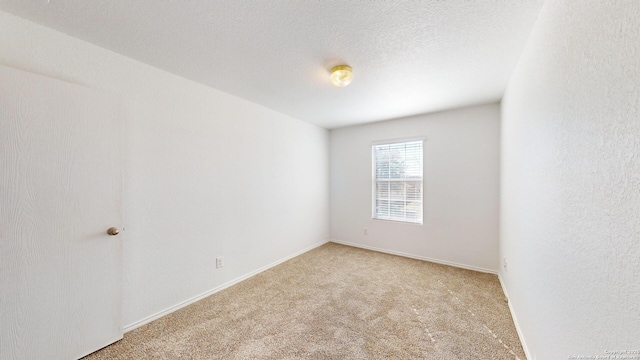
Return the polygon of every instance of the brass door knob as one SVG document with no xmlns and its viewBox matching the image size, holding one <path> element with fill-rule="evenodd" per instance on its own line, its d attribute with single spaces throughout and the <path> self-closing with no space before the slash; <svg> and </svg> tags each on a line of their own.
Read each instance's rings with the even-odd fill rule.
<svg viewBox="0 0 640 360">
<path fill-rule="evenodd" d="M 112 227 L 107 230 L 107 233 L 112 236 L 117 235 L 118 235 L 120 231 L 119 230 L 117 227 Z"/>
</svg>

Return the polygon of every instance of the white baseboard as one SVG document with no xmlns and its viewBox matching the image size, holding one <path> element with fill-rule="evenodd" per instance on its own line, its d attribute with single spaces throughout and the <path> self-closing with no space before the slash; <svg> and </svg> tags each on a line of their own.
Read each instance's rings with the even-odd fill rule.
<svg viewBox="0 0 640 360">
<path fill-rule="evenodd" d="M 135 329 L 182 308 L 220 291 L 238 283 L 262 272 L 313 249 L 326 244 L 330 240 L 324 240 L 313 245 L 272 263 L 237 278 L 198 295 L 145 318 L 125 326 L 123 330 L 125 333 Z"/>
<path fill-rule="evenodd" d="M 498 278 L 506 298 L 508 299 L 507 303 L 508 303 L 509 310 L 513 319 L 516 330 L 517 333 L 522 346 L 526 356 L 530 360 L 537 360 L 532 355 L 528 348 L 524 338 L 517 318 L 513 308 L 511 300 L 509 296 L 506 288 L 502 279 L 502 276 L 498 272 Z"/>
<path fill-rule="evenodd" d="M 329 241 L 339 244 L 375 251 L 399 256 L 420 260 L 441 264 L 465 269 L 481 272 L 493 274 L 498 274 L 498 271 L 473 266 L 442 260 L 410 254 L 387 249 L 380 248 L 374 247 L 358 244 L 348 242 L 335 239 L 329 239 Z"/>
</svg>

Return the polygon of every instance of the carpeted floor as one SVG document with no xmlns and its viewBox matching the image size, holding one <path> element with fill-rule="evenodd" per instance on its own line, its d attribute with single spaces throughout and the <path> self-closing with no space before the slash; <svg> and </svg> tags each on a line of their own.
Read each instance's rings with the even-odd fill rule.
<svg viewBox="0 0 640 360">
<path fill-rule="evenodd" d="M 497 277 L 492 275 L 335 244 L 328 243 L 151 323 L 125 334 L 124 339 L 90 355 L 84 359 L 481 359 L 525 359 L 512 319 Z"/>
</svg>

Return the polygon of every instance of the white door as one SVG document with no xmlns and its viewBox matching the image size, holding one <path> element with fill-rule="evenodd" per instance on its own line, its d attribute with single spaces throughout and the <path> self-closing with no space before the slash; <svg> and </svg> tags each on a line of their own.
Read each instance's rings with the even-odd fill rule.
<svg viewBox="0 0 640 360">
<path fill-rule="evenodd" d="M 122 227 L 121 117 L 123 108 L 115 98 L 91 89 L 50 78 L 0 66 L 0 359 L 76 359 L 122 338 L 122 234 L 113 236 L 107 234 L 109 227 Z"/>
</svg>

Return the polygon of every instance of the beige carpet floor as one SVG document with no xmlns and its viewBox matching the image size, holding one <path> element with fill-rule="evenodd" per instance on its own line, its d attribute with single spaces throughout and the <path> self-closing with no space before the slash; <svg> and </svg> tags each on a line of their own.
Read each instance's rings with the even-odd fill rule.
<svg viewBox="0 0 640 360">
<path fill-rule="evenodd" d="M 85 359 L 525 359 L 511 316 L 497 277 L 492 275 L 335 244 L 328 243 L 151 323 L 125 334 L 124 339 L 90 355 Z"/>
</svg>

